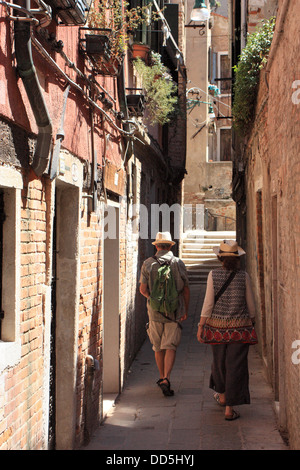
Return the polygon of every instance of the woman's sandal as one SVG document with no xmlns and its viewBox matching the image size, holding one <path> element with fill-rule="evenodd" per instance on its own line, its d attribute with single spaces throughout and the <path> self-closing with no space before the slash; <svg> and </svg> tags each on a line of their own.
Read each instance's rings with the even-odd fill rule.
<svg viewBox="0 0 300 470">
<path fill-rule="evenodd" d="M 226 404 L 221 403 L 220 398 L 220 397 L 219 393 L 215 393 L 213 396 L 213 397 L 218 404 L 218 405 L 222 407 L 226 406 Z"/>
<path fill-rule="evenodd" d="M 225 415 L 225 420 L 231 421 L 234 420 L 238 419 L 240 417 L 239 413 L 233 410 L 232 414 L 230 415 Z"/>
<path fill-rule="evenodd" d="M 165 396 L 172 396 L 174 395 L 174 391 L 170 389 L 170 383 L 168 379 L 166 378 L 162 379 L 161 379 L 157 382 L 162 391 Z M 167 381 L 167 383 L 164 383 L 164 381 Z"/>
</svg>

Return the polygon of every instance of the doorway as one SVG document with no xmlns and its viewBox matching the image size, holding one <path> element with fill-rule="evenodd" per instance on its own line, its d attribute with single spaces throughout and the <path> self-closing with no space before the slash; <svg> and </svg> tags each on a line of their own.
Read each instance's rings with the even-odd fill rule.
<svg viewBox="0 0 300 470">
<path fill-rule="evenodd" d="M 258 279 L 260 298 L 260 305 L 262 325 L 261 337 L 262 339 L 262 353 L 265 359 L 267 355 L 267 336 L 266 319 L 265 296 L 264 266 L 264 236 L 263 197 L 262 190 L 258 190 L 256 194 L 256 203 L 257 237 L 257 243 L 258 275 Z"/>
<path fill-rule="evenodd" d="M 278 330 L 279 326 L 278 313 L 278 260 L 277 256 L 278 236 L 278 226 L 277 203 L 277 196 L 272 197 L 272 299 L 273 321 L 273 365 L 274 385 L 275 401 L 279 403 L 279 337 Z"/>
<path fill-rule="evenodd" d="M 80 219 L 79 206 L 79 188 L 58 181 L 55 190 L 55 212 L 53 223 L 52 262 L 51 317 L 50 374 L 49 415 L 49 434 L 48 445 L 50 449 L 63 450 L 73 450 L 75 439 L 76 399 L 77 343 L 78 321 L 79 287 L 79 223 Z"/>
<path fill-rule="evenodd" d="M 118 203 L 108 202 L 104 214 L 104 246 L 103 287 L 103 396 L 103 411 L 104 413 L 120 392 L 120 243 L 119 222 L 120 212 Z"/>
<path fill-rule="evenodd" d="M 286 401 L 286 389 L 285 376 L 284 372 L 286 368 L 285 363 L 284 347 L 282 339 L 284 335 L 281 314 L 279 306 L 279 293 L 280 285 L 278 263 L 278 240 L 279 228 L 278 205 L 278 200 L 277 195 L 272 197 L 272 300 L 273 322 L 273 381 L 274 387 L 275 409 L 278 415 L 280 429 L 285 431 L 287 424 Z"/>
</svg>

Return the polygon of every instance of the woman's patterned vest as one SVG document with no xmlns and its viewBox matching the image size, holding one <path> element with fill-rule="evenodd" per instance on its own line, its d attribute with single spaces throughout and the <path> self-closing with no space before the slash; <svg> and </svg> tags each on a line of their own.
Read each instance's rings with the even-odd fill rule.
<svg viewBox="0 0 300 470">
<path fill-rule="evenodd" d="M 234 278 L 223 294 L 219 298 L 214 307 L 211 317 L 220 321 L 219 326 L 229 326 L 233 321 L 235 325 L 239 324 L 243 325 L 245 319 L 249 320 L 249 314 L 246 301 L 246 272 L 241 270 L 236 273 Z M 220 268 L 212 271 L 213 282 L 215 295 L 216 295 L 228 278 L 232 272 L 222 268 Z"/>
</svg>

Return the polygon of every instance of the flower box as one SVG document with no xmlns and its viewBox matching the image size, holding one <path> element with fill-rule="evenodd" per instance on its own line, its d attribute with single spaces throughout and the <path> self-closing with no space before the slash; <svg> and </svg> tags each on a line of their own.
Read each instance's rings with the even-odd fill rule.
<svg viewBox="0 0 300 470">
<path fill-rule="evenodd" d="M 80 28 L 81 32 L 85 32 L 84 37 L 80 41 L 80 50 L 89 57 L 97 73 L 110 76 L 115 76 L 119 75 L 123 63 L 124 55 L 114 53 L 113 50 L 111 30 L 103 30 L 96 28 L 91 28 L 87 34 L 87 28 Z"/>
<path fill-rule="evenodd" d="M 145 99 L 144 95 L 140 94 L 128 94 L 126 97 L 128 110 L 130 114 L 138 116 L 143 116 L 145 107 Z"/>
<path fill-rule="evenodd" d="M 110 41 L 108 36 L 106 35 L 88 34 L 85 35 L 86 41 L 86 51 L 89 56 L 95 56 L 96 60 L 100 55 L 105 61 L 109 61 L 109 60 L 111 56 L 110 49 Z"/>
</svg>

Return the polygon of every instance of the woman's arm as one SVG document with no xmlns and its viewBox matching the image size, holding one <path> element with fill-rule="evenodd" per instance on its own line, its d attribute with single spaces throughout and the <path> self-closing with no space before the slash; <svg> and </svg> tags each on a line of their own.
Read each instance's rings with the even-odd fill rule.
<svg viewBox="0 0 300 470">
<path fill-rule="evenodd" d="M 208 276 L 207 283 L 206 292 L 204 301 L 201 313 L 200 320 L 198 324 L 197 338 L 200 343 L 201 341 L 202 333 L 204 324 L 206 323 L 206 319 L 210 317 L 212 313 L 214 305 L 214 288 L 213 283 L 212 272 L 210 272 Z"/>
</svg>

